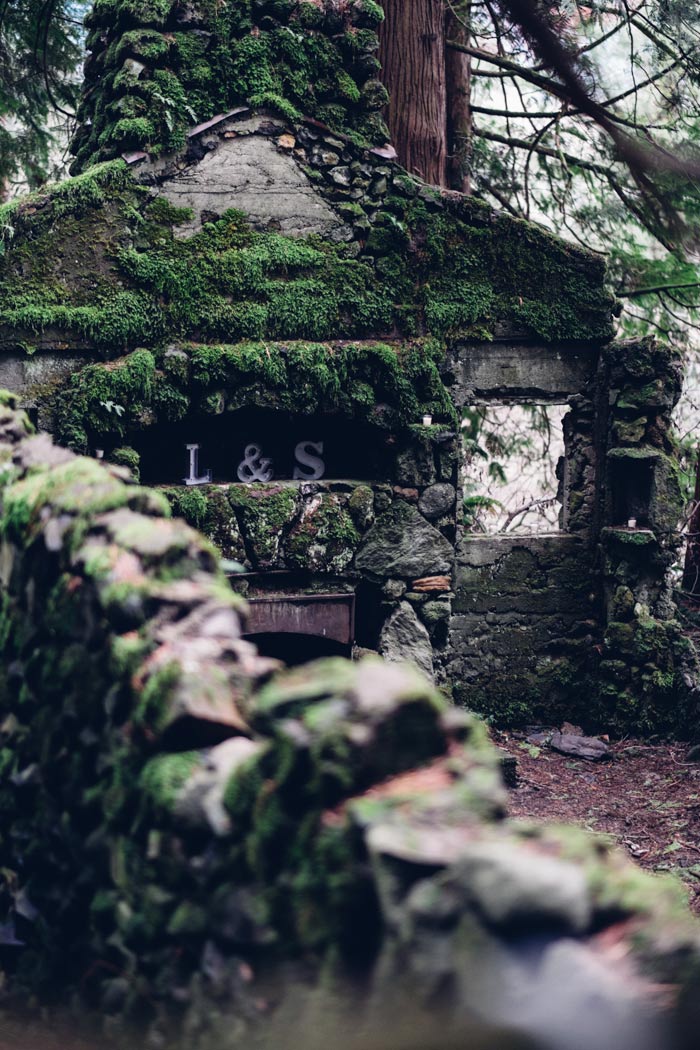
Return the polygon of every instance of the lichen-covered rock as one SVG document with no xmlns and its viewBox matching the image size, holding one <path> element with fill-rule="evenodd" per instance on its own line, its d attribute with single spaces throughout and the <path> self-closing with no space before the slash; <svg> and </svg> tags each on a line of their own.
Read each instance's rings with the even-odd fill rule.
<svg viewBox="0 0 700 1050">
<path fill-rule="evenodd" d="M 168 501 L 175 516 L 182 517 L 193 527 L 205 534 L 213 543 L 224 559 L 245 563 L 247 556 L 243 535 L 229 498 L 227 487 L 212 486 L 168 487 L 162 490 Z"/>
<path fill-rule="evenodd" d="M 356 558 L 356 567 L 362 571 L 380 576 L 414 578 L 452 571 L 454 556 L 453 547 L 413 506 L 399 500 L 384 514 L 379 517 L 368 533 Z"/>
<path fill-rule="evenodd" d="M 391 662 L 410 662 L 415 664 L 432 680 L 433 674 L 433 649 L 428 631 L 418 618 L 411 604 L 406 601 L 402 601 L 383 626 L 379 641 L 379 650 L 383 657 Z"/>
<path fill-rule="evenodd" d="M 349 510 L 347 502 L 334 493 L 319 494 L 304 502 L 299 519 L 293 527 L 285 544 L 285 561 L 291 567 L 321 573 L 342 573 L 351 563 L 360 540 L 360 535 Z"/>
<path fill-rule="evenodd" d="M 277 484 L 264 485 L 233 486 L 229 489 L 228 498 L 238 517 L 251 560 L 255 568 L 271 569 L 281 566 L 281 549 L 285 533 L 290 529 L 299 509 L 298 494 L 294 488 Z"/>
<path fill-rule="evenodd" d="M 272 774 L 278 783 L 281 776 L 292 785 L 296 779 L 290 764 L 290 751 L 296 751 L 297 761 L 308 766 L 307 782 L 298 786 L 304 791 L 320 792 L 323 803 L 329 805 L 388 776 L 397 774 L 444 752 L 447 742 L 443 719 L 445 709 L 418 674 L 405 667 L 393 667 L 376 658 L 367 657 L 354 666 L 341 659 L 319 661 L 279 676 L 259 693 L 249 714 L 253 726 L 281 735 L 279 753 L 285 764 L 285 771 Z"/>
<path fill-rule="evenodd" d="M 354 488 L 348 500 L 348 509 L 357 527 L 364 530 L 371 524 L 374 519 L 375 513 L 374 494 L 371 487 L 366 485 L 359 485 Z"/>
</svg>

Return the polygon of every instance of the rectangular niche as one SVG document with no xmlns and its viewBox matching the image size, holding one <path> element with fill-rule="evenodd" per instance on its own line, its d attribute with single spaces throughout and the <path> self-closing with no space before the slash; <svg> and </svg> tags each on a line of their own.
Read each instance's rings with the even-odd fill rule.
<svg viewBox="0 0 700 1050">
<path fill-rule="evenodd" d="M 633 521 L 638 529 L 648 527 L 653 477 L 653 469 L 659 454 L 655 449 L 615 448 L 608 453 L 608 505 L 609 519 L 614 527 L 626 527 Z"/>
<path fill-rule="evenodd" d="M 470 538 L 486 535 L 532 535 L 555 534 L 562 530 L 562 482 L 565 448 L 563 422 L 568 406 L 561 404 L 484 404 L 465 408 L 462 430 L 464 438 L 465 528 Z"/>
<path fill-rule="evenodd" d="M 326 479 L 385 480 L 389 477 L 393 453 L 385 433 L 367 425 L 333 416 L 296 417 L 282 411 L 245 408 L 234 412 L 226 412 L 213 416 L 196 414 L 182 422 L 154 426 L 128 436 L 127 443 L 133 446 L 140 456 L 142 482 L 146 484 L 181 484 L 188 475 L 189 455 L 187 445 L 198 444 L 196 474 L 205 477 L 210 470 L 212 482 L 223 484 L 245 481 L 310 480 L 318 463 L 322 465 L 320 476 Z M 238 467 L 245 462 L 250 463 L 251 471 L 243 478 L 238 475 Z M 248 454 L 251 448 L 259 449 L 259 454 Z M 300 446 L 305 453 L 298 459 Z"/>
</svg>

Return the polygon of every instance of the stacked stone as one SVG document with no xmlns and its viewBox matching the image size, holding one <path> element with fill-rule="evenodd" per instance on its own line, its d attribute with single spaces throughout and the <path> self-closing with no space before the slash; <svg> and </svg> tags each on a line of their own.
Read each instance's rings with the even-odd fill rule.
<svg viewBox="0 0 700 1050">
<path fill-rule="evenodd" d="M 38 985 L 58 968 L 74 976 L 90 937 L 90 903 L 99 886 L 110 882 L 108 837 L 119 827 L 128 826 L 135 803 L 134 786 L 146 756 L 156 750 L 210 744 L 247 731 L 241 709 L 245 695 L 275 667 L 240 638 L 239 602 L 217 571 L 217 555 L 185 522 L 169 520 L 166 500 L 154 492 L 127 483 L 128 471 L 81 458 L 52 444 L 46 435 L 33 436 L 24 415 L 15 411 L 13 397 L 3 394 L 0 406 L 0 453 L 2 460 L 2 652 L 0 687 L 3 707 L 0 804 L 7 819 L 0 848 L 4 873 L 4 903 L 9 926 L 24 941 L 21 927 L 28 924 L 26 950 L 19 955 L 19 981 Z"/>
<path fill-rule="evenodd" d="M 537 227 L 494 214 L 483 202 L 457 195 L 442 195 L 411 178 L 381 150 L 368 149 L 314 121 L 286 121 L 244 108 L 191 132 L 186 149 L 151 161 L 144 152 L 94 168 L 57 188 L 5 206 L 5 221 L 15 232 L 9 250 L 0 259 L 0 344 L 10 350 L 27 345 L 53 350 L 94 348 L 107 358 L 142 345 L 158 345 L 175 338 L 232 343 L 239 339 L 401 339 L 404 344 L 426 335 L 436 348 L 463 340 L 489 340 L 504 329 L 550 340 L 607 340 L 611 335 L 611 298 L 605 290 L 602 258 L 564 244 Z M 235 140 L 241 140 L 255 187 L 255 157 L 270 163 L 269 147 L 276 152 L 275 172 L 280 188 L 292 181 L 308 210 L 286 235 L 270 211 L 263 177 L 258 194 L 249 185 L 244 204 L 254 231 L 246 237 L 241 223 L 211 208 L 236 207 L 240 159 Z M 186 175 L 196 187 L 198 163 L 228 174 L 206 207 L 192 212 L 172 205 Z M 320 235 L 300 249 L 299 237 Z M 248 251 L 249 270 L 239 275 Z M 75 259 L 88 261 L 75 272 Z M 260 263 L 266 283 L 260 286 Z"/>
<path fill-rule="evenodd" d="M 601 554 L 608 619 L 600 671 L 603 681 L 601 697 L 614 719 L 638 731 L 666 733 L 696 723 L 699 702 L 697 654 L 678 623 L 673 599 L 671 567 L 676 560 L 681 540 L 679 529 L 683 509 L 675 438 L 671 425 L 671 413 L 681 391 L 682 361 L 679 352 L 651 339 L 613 344 L 606 351 L 605 389 L 610 391 L 611 402 L 607 440 L 607 464 L 602 504 Z"/>
<path fill-rule="evenodd" d="M 382 623 L 373 645 L 390 660 L 412 660 L 431 677 L 440 675 L 450 617 L 456 519 L 456 488 L 460 451 L 455 433 L 438 428 L 415 427 L 405 443 L 392 436 L 396 450 L 395 484 L 343 481 L 204 486 L 195 493 L 183 488 L 164 488 L 174 512 L 205 531 L 226 557 L 240 561 L 249 572 L 300 571 L 312 574 L 316 587 L 328 589 L 327 577 L 335 578 L 334 586 L 353 588 L 362 580 L 375 586 L 378 598 L 372 611 Z M 246 581 L 233 586 L 246 593 Z"/>
<path fill-rule="evenodd" d="M 242 103 L 271 107 L 289 117 L 298 118 L 302 113 L 374 144 L 386 142 L 387 130 L 380 113 L 388 97 L 377 77 L 379 67 L 376 28 L 383 17 L 381 6 L 371 0 L 311 2 L 307 0 L 259 0 L 221 5 L 202 0 L 149 0 L 143 4 L 127 0 L 97 0 L 86 21 L 89 29 L 84 96 L 78 115 L 81 125 L 73 144 L 76 171 L 130 149 L 144 149 L 156 154 L 183 146 L 186 128 Z"/>
</svg>

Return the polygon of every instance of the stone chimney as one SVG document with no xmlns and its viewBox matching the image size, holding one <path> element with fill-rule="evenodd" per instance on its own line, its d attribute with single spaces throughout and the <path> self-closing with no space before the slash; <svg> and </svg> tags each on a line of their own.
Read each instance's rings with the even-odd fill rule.
<svg viewBox="0 0 700 1050">
<path fill-rule="evenodd" d="M 97 0 L 86 20 L 89 29 L 83 98 L 78 113 L 80 125 L 72 143 L 74 175 L 94 163 L 141 149 L 155 156 L 182 148 L 189 128 L 242 104 L 273 110 L 293 122 L 303 116 L 317 120 L 334 131 L 350 135 L 360 144 L 381 145 L 389 137 L 381 112 L 389 97 L 379 80 L 377 27 L 384 16 L 380 4 L 370 0 L 189 0 Z"/>
</svg>

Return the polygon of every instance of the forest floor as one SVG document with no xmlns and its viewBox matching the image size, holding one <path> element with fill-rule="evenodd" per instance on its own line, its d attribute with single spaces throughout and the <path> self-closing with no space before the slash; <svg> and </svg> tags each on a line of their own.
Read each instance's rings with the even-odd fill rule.
<svg viewBox="0 0 700 1050">
<path fill-rule="evenodd" d="M 642 867 L 654 871 L 675 871 L 687 886 L 691 910 L 700 915 L 700 763 L 685 761 L 690 746 L 679 742 L 650 744 L 642 740 L 627 739 L 610 745 L 607 760 L 594 762 L 556 752 L 547 746 L 528 742 L 526 732 L 492 732 L 494 742 L 517 758 L 518 786 L 510 792 L 510 812 L 513 817 L 542 822 L 571 822 L 608 836 Z"/>
</svg>

